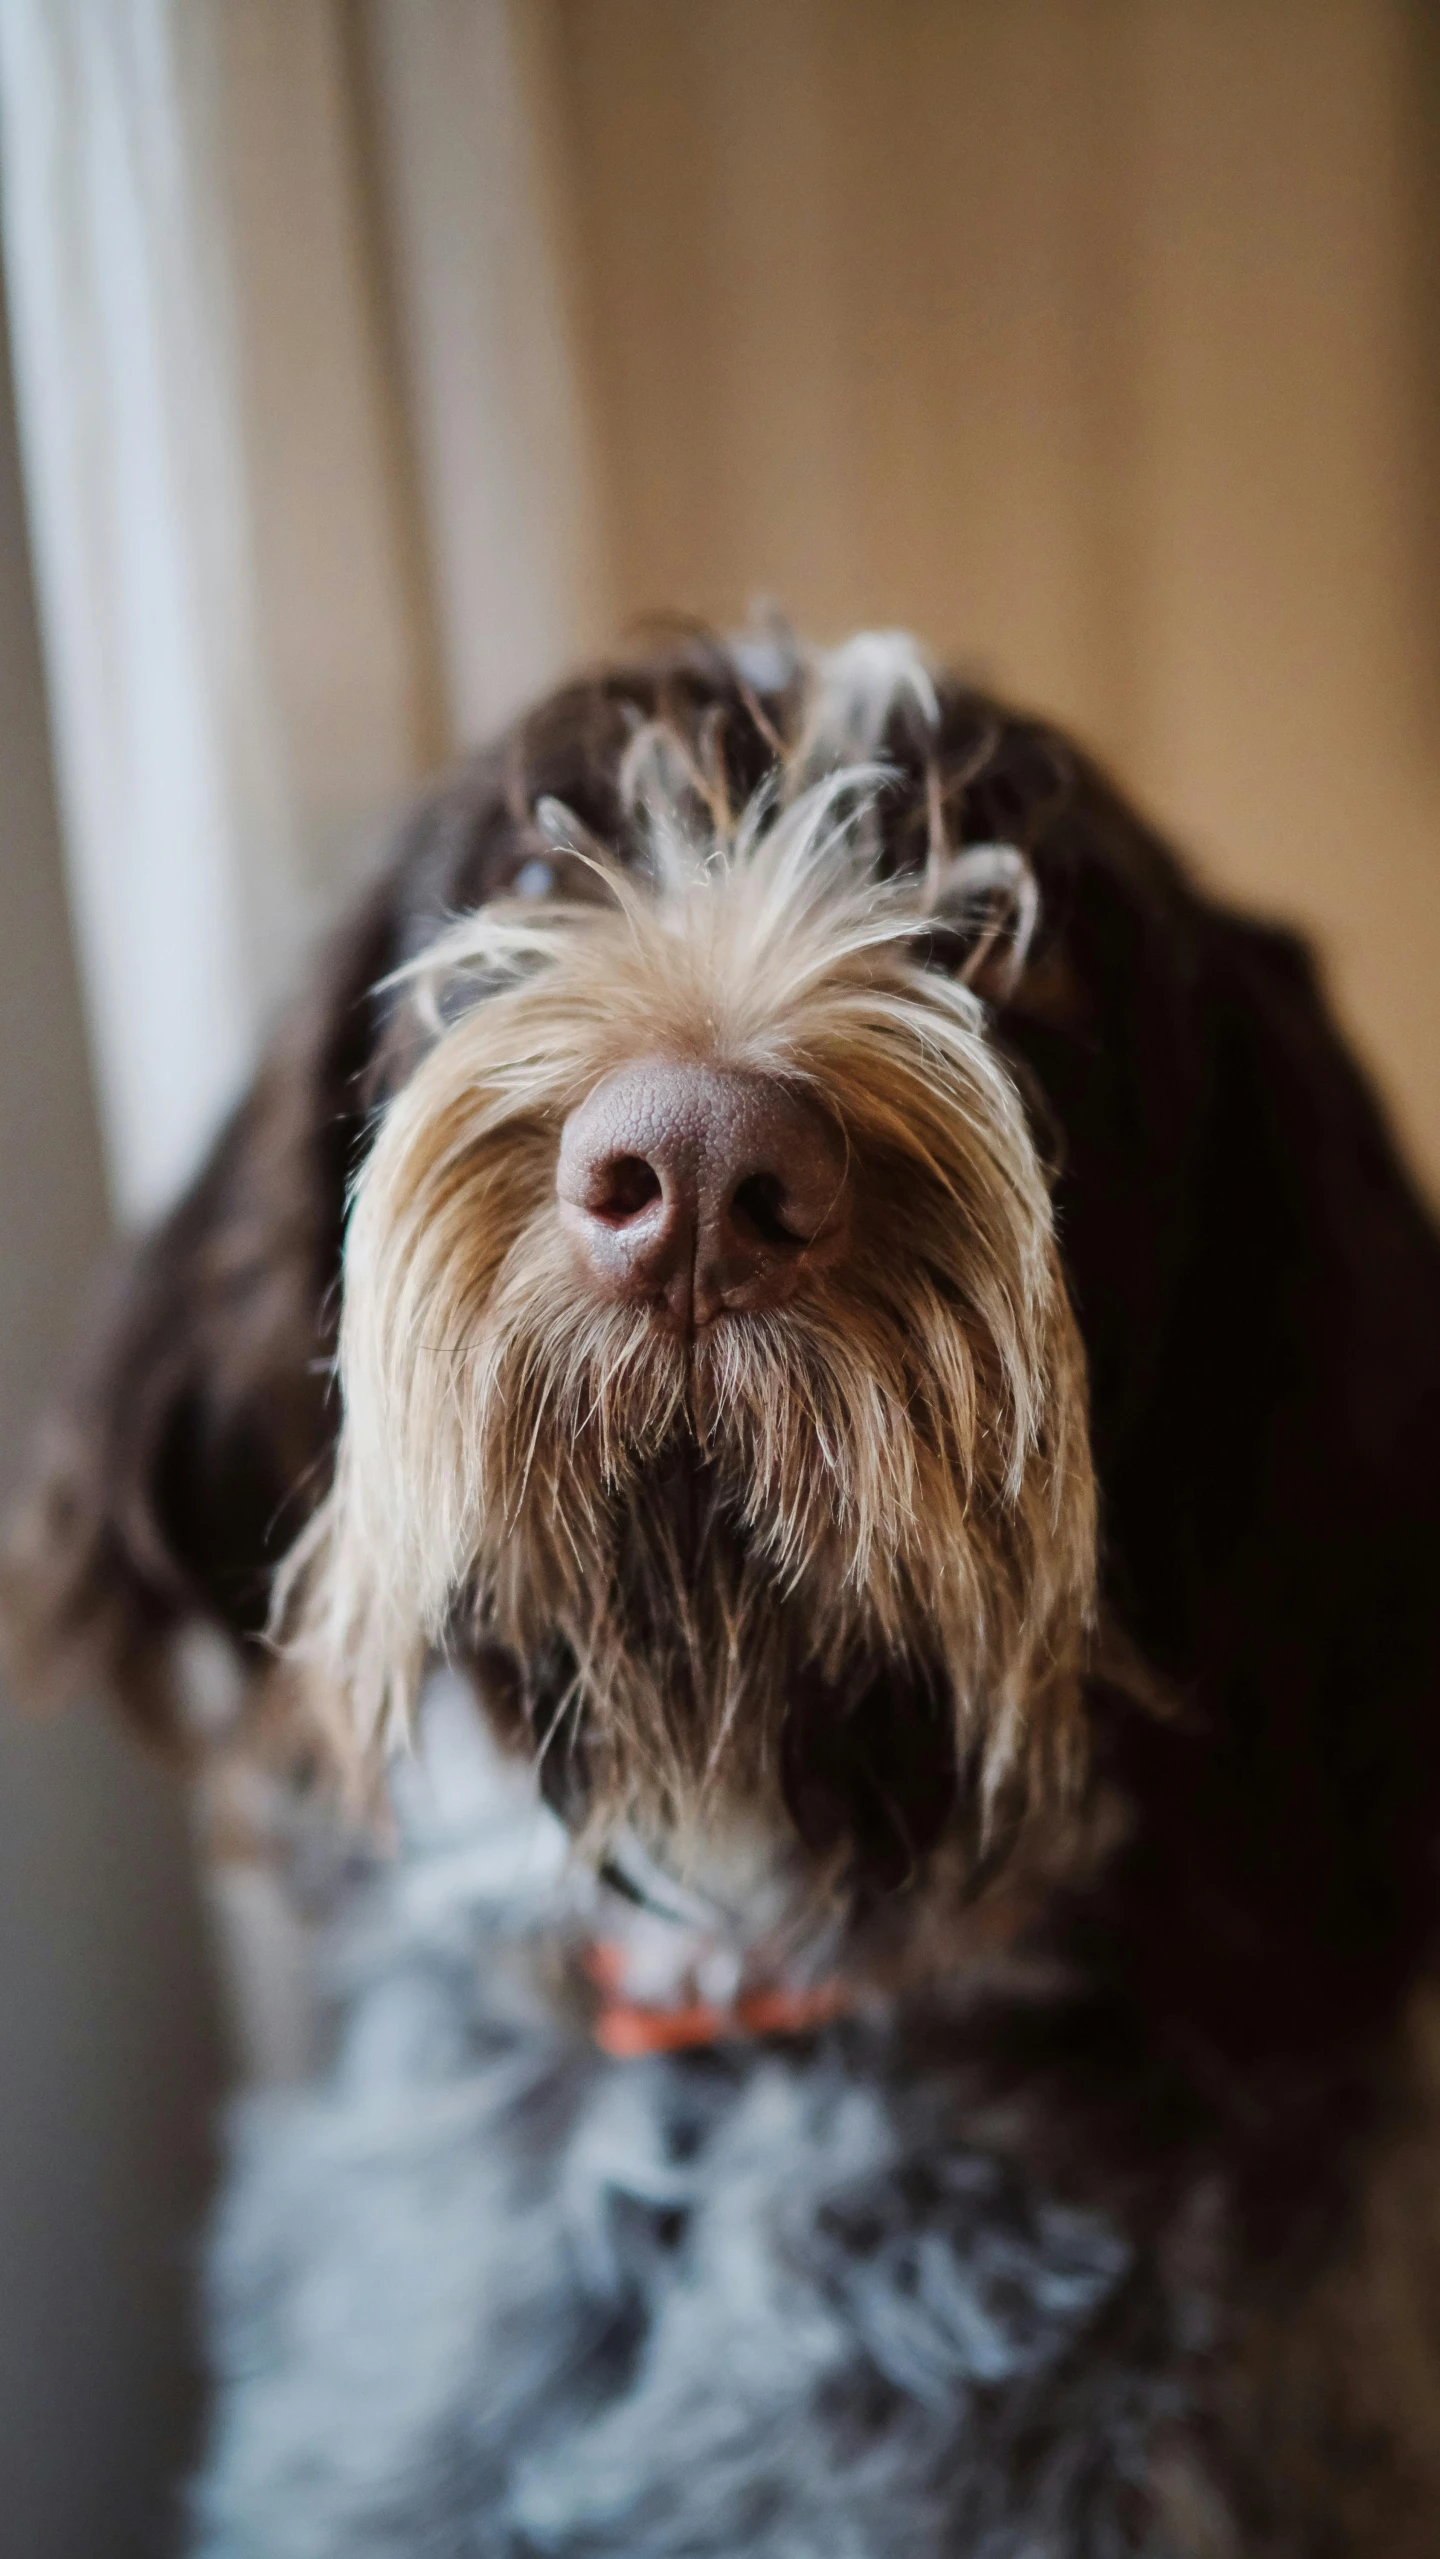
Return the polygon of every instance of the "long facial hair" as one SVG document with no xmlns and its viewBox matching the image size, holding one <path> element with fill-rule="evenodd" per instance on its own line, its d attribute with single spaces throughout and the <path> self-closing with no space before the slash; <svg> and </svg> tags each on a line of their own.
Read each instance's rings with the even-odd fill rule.
<svg viewBox="0 0 1440 2559">
<path fill-rule="evenodd" d="M 970 987 L 922 955 L 938 877 L 879 880 L 869 851 L 875 768 L 781 776 L 734 822 L 655 782 L 673 743 L 660 739 L 636 802 L 644 859 L 631 869 L 583 847 L 593 901 L 492 904 L 449 930 L 415 974 L 431 1045 L 384 1115 L 354 1196 L 346 1249 L 339 1365 L 344 1411 L 334 1488 L 286 1571 L 280 1609 L 295 1646 L 362 1743 L 407 1723 L 430 1650 L 488 1642 L 547 1672 L 542 1740 L 564 1731 L 583 1757 L 585 1818 L 598 1840 L 624 1820 L 664 1834 L 774 1798 L 784 1717 L 801 1687 L 843 1719 L 859 1689 L 888 1673 L 937 1698 L 984 1819 L 1063 1789 L 1079 1752 L 1078 1666 L 1093 1593 L 1094 1513 L 1081 1356 L 1057 1261 L 1049 1200 L 1022 1106 Z M 554 1170 L 563 1120 L 611 1070 L 645 1056 L 708 1061 L 778 1079 L 827 1113 L 842 1134 L 851 1198 L 850 1247 L 778 1313 L 723 1315 L 691 1340 L 658 1328 L 644 1307 L 600 1303 L 577 1268 L 557 1213 Z"/>
</svg>

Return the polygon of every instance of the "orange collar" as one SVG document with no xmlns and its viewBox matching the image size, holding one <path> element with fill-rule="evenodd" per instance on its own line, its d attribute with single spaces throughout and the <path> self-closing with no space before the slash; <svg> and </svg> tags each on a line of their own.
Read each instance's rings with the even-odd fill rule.
<svg viewBox="0 0 1440 2559">
<path fill-rule="evenodd" d="M 584 1967 L 600 1996 L 591 2029 L 597 2045 L 612 2058 L 623 2059 L 709 2046 L 726 2040 L 800 2034 L 823 2025 L 849 2008 L 853 1995 L 838 1979 L 802 1989 L 771 1987 L 741 1993 L 727 2006 L 697 1999 L 676 2005 L 651 2005 L 623 1996 L 624 1958 L 622 1949 L 612 1942 L 597 1939 L 585 1950 Z"/>
</svg>

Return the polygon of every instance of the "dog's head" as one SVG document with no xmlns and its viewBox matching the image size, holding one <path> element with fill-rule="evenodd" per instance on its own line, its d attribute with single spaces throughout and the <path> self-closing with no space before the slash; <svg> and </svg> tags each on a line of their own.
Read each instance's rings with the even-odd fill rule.
<svg viewBox="0 0 1440 2559">
<path fill-rule="evenodd" d="M 1081 1355 L 1058 1263 L 1048 1189 L 1017 1087 L 990 1039 L 986 997 L 1021 955 L 1034 908 L 1029 872 L 1010 847 L 952 845 L 937 789 L 908 864 L 895 864 L 877 815 L 895 778 L 873 751 L 901 722 L 923 763 L 937 708 L 925 668 L 908 648 L 872 637 L 803 670 L 768 775 L 735 807 L 723 757 L 663 718 L 635 727 L 618 777 L 622 840 L 601 843 L 566 805 L 542 799 L 512 892 L 450 924 L 407 970 L 402 992 L 423 1029 L 420 1055 L 385 1107 L 355 1190 L 345 1253 L 339 1363 L 344 1413 L 334 1486 L 286 1576 L 295 1639 L 363 1737 L 405 1721 L 431 1647 L 492 1648 L 568 1807 L 598 1840 L 624 1821 L 665 1837 L 739 1813 L 784 1813 L 822 1860 L 903 1872 L 943 1833 L 992 1834 L 1065 1786 L 1078 1758 L 1079 1660 L 1093 1592 L 1094 1510 Z"/>
<path fill-rule="evenodd" d="M 1092 1678 L 1083 1690 L 1105 1799 L 1145 1804 L 1150 1875 L 1183 1874 L 1210 2015 L 1246 2007 L 1234 1965 L 1214 1967 L 1215 1848 L 1296 1955 L 1288 1999 L 1371 2015 L 1382 1992 L 1353 1949 L 1401 1950 L 1433 1913 L 1436 1237 L 1297 942 L 1216 902 L 1073 741 L 885 642 L 807 664 L 784 642 L 726 650 L 694 634 L 562 689 L 428 794 L 295 1009 L 191 1190 L 131 1258 L 0 1569 L 0 1635 L 29 1687 L 105 1684 L 153 1734 L 176 1734 L 175 1633 L 198 1620 L 227 1633 L 243 1671 L 270 1667 L 263 1633 L 277 1560 L 333 1477 L 334 1495 L 290 1574 L 296 1637 L 361 1735 L 403 1708 L 428 1642 L 463 1654 L 574 1820 L 718 1823 L 721 1793 L 763 1804 L 821 1871 L 911 1874 L 932 1842 L 1007 1844 L 1015 1812 L 1054 1793 L 1078 1755 L 1077 1665 L 1090 1581 L 1090 1450 L 1104 1497 L 1104 1616 L 1187 1709 L 1160 1724 Z M 1055 1178 L 1066 1275 L 1088 1354 L 1089 1430 L 1022 1090 Z M 330 1376 L 348 1178 L 368 1154 L 346 1273 L 343 1455 Z M 1174 2001 L 1176 1903 L 1153 1943 Z M 1317 1970 L 1312 1939 L 1323 1900 L 1330 1956 Z"/>
</svg>

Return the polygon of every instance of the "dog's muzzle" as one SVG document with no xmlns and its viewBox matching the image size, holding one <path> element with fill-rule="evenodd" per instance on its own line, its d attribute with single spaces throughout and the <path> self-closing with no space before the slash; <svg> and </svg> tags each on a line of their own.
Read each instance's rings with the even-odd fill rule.
<svg viewBox="0 0 1440 2559">
<path fill-rule="evenodd" d="M 807 1095 L 761 1074 L 696 1062 L 654 1059 L 621 1068 L 603 1079 L 565 1122 L 556 1171 L 561 1217 L 588 1282 L 603 1299 L 645 1305 L 681 1332 L 704 1327 L 721 1313 L 771 1311 L 792 1297 L 803 1276 L 840 1256 L 850 1227 L 845 1148 L 840 1130 Z"/>
</svg>

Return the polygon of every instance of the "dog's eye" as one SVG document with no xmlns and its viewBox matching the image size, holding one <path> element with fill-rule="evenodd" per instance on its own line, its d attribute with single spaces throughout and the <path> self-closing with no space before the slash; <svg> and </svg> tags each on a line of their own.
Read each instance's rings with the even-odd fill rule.
<svg viewBox="0 0 1440 2559">
<path fill-rule="evenodd" d="M 1038 891 L 1027 858 L 1012 845 L 989 844 L 969 847 L 952 857 L 936 889 L 933 905 L 916 938 L 922 961 L 958 977 L 989 1003 L 1002 1002 L 1012 993 L 1024 969 L 1038 917 Z"/>
<path fill-rule="evenodd" d="M 937 917 L 926 920 L 916 935 L 915 951 L 922 964 L 955 975 L 961 974 L 974 953 L 977 937 L 973 925 L 963 925 L 951 919 Z"/>
<path fill-rule="evenodd" d="M 533 856 L 521 864 L 511 883 L 511 894 L 523 899 L 534 900 L 546 898 L 554 894 L 557 884 L 555 866 L 551 861 Z"/>
<path fill-rule="evenodd" d="M 532 843 L 537 836 L 541 849 L 528 852 L 517 866 L 510 883 L 509 894 L 524 900 L 556 898 L 568 904 L 606 905 L 611 897 L 604 880 L 613 857 L 577 813 L 550 795 L 541 795 L 534 807 Z"/>
<path fill-rule="evenodd" d="M 530 903 L 554 900 L 573 905 L 596 905 L 606 903 L 606 892 L 591 863 L 569 851 L 559 850 L 545 854 L 530 854 L 521 860 L 505 884 L 504 895 Z"/>
</svg>

